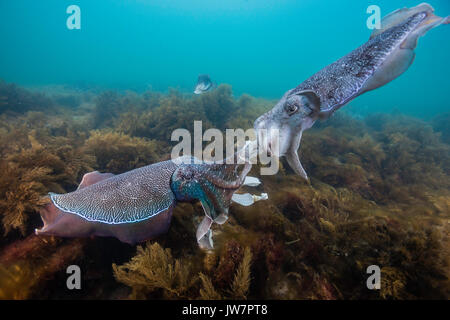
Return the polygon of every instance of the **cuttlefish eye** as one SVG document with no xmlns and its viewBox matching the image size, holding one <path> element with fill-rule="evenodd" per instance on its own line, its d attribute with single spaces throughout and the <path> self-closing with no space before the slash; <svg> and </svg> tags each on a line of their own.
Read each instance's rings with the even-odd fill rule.
<svg viewBox="0 0 450 320">
<path fill-rule="evenodd" d="M 297 103 L 293 101 L 292 101 L 285 103 L 285 109 L 286 113 L 290 116 L 297 112 L 299 108 Z"/>
</svg>

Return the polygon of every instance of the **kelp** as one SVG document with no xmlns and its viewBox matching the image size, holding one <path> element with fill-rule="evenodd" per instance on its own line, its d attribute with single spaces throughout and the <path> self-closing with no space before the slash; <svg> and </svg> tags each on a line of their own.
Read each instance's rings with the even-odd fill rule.
<svg viewBox="0 0 450 320">
<path fill-rule="evenodd" d="M 167 93 L 148 91 L 141 94 L 133 92 L 88 92 L 72 90 L 66 99 L 60 95 L 38 96 L 24 89 L 2 83 L 0 93 L 0 130 L 0 214 L 3 232 L 8 234 L 0 242 L 0 289 L 4 297 L 68 296 L 66 291 L 57 289 L 62 279 L 56 274 L 63 266 L 55 262 L 61 254 L 65 263 L 72 261 L 61 252 L 74 246 L 78 262 L 88 269 L 96 265 L 96 288 L 87 286 L 86 296 L 95 298 L 198 299 L 449 299 L 450 231 L 448 224 L 450 209 L 450 151 L 447 138 L 446 113 L 429 122 L 398 114 L 370 114 L 364 117 L 342 110 L 304 133 L 300 150 L 300 157 L 310 177 L 309 184 L 294 174 L 282 159 L 278 175 L 261 177 L 262 185 L 255 190 L 245 192 L 268 193 L 269 199 L 247 207 L 232 204 L 227 224 L 212 226 L 215 249 L 205 252 L 197 247 L 195 231 L 204 214 L 200 204 L 178 204 L 174 211 L 171 226 L 167 234 L 134 250 L 114 239 L 89 239 L 89 254 L 79 255 L 78 241 L 49 238 L 41 242 L 27 238 L 40 223 L 36 212 L 45 201 L 46 192 L 66 192 L 74 190 L 85 173 L 94 170 L 119 173 L 169 158 L 172 130 L 186 128 L 192 132 L 194 120 L 202 120 L 203 129 L 250 128 L 255 118 L 271 107 L 276 102 L 244 95 L 234 98 L 230 85 L 222 85 L 210 92 L 196 96 L 172 89 Z M 381 267 L 381 290 L 368 290 L 365 285 L 368 266 L 373 264 Z M 104 245 L 116 254 L 96 255 L 91 252 L 104 251 Z M 48 256 L 54 267 L 42 272 Z M 259 165 L 253 167 L 250 175 L 258 176 Z"/>
</svg>

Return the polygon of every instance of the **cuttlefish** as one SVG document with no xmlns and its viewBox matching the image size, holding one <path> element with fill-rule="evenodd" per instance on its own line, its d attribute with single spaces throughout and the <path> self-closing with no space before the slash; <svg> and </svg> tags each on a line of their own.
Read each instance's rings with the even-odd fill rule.
<svg viewBox="0 0 450 320">
<path fill-rule="evenodd" d="M 168 231 L 172 216 L 173 209 L 178 202 L 187 202 L 200 201 L 205 215 L 197 230 L 197 240 L 200 247 L 208 249 L 213 247 L 211 227 L 212 223 L 222 224 L 227 220 L 229 205 L 233 202 L 249 205 L 258 200 L 268 198 L 264 195 L 250 199 L 250 194 L 234 194 L 242 185 L 255 186 L 261 182 L 256 178 L 246 176 L 251 167 L 250 162 L 241 156 L 249 149 L 245 148 L 235 154 L 234 164 L 205 162 L 192 157 L 183 157 L 153 164 L 117 175 L 95 172 L 85 174 L 77 190 L 64 194 L 49 193 L 50 201 L 40 212 L 44 227 L 35 230 L 36 235 L 51 235 L 63 237 L 79 237 L 102 236 L 117 237 L 120 241 L 132 244 L 154 238 Z"/>
<path fill-rule="evenodd" d="M 203 75 L 199 75 L 198 78 L 196 86 L 194 92 L 196 94 L 201 94 L 211 90 L 215 88 L 216 86 L 216 84 L 212 82 L 212 81 L 209 75 L 205 74 L 201 74 Z"/>
<path fill-rule="evenodd" d="M 393 80 L 405 72 L 413 62 L 418 39 L 431 29 L 442 24 L 448 24 L 450 20 L 448 16 L 444 18 L 434 15 L 434 9 L 426 2 L 415 7 L 399 9 L 386 16 L 381 22 L 381 29 L 375 29 L 367 42 L 347 55 L 321 70 L 293 89 L 287 91 L 278 103 L 269 111 L 258 118 L 254 124 L 261 148 L 276 156 L 285 156 L 290 167 L 298 174 L 308 180 L 308 176 L 298 157 L 298 151 L 303 131 L 311 127 L 317 119 L 325 119 L 329 117 L 337 110 L 363 93 L 373 90 L 382 86 Z"/>
</svg>

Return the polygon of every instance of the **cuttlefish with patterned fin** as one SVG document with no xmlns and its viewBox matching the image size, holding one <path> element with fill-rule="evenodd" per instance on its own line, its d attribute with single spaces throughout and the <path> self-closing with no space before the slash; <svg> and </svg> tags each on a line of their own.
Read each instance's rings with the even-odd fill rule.
<svg viewBox="0 0 450 320">
<path fill-rule="evenodd" d="M 131 244 L 153 238 L 167 231 L 169 227 L 176 198 L 170 188 L 170 178 L 178 166 L 171 161 L 165 161 L 130 171 L 119 175 L 103 174 L 96 172 L 90 173 L 84 176 L 80 185 L 76 191 L 65 194 L 50 194 L 51 203 L 41 210 L 41 217 L 44 223 L 43 228 L 35 230 L 37 235 L 52 235 L 66 237 L 111 236 L 117 238 L 121 241 Z"/>
<path fill-rule="evenodd" d="M 212 239 L 205 242 L 211 245 L 202 245 L 207 238 L 211 239 L 210 229 L 212 222 L 223 223 L 227 220 L 229 207 L 234 193 L 244 182 L 251 165 L 248 163 L 232 165 L 225 164 L 197 163 L 193 161 L 164 161 L 117 175 L 106 173 L 92 172 L 84 176 L 80 185 L 76 191 L 65 194 L 50 194 L 51 203 L 40 211 L 44 226 L 40 229 L 36 229 L 36 235 L 52 235 L 64 237 L 110 236 L 118 238 L 120 241 L 132 244 L 154 238 L 167 231 L 170 225 L 173 209 L 177 202 L 185 202 L 200 201 L 205 211 L 206 220 L 202 222 L 197 233 L 198 242 L 201 247 L 212 248 Z M 254 178 L 249 180 L 252 185 L 257 184 Z"/>
</svg>

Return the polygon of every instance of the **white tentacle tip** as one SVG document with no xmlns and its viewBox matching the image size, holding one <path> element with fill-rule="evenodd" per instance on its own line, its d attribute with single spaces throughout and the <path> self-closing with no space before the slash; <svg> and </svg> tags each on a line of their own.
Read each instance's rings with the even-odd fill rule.
<svg viewBox="0 0 450 320">
<path fill-rule="evenodd" d="M 232 201 L 244 206 L 249 206 L 260 200 L 267 200 L 268 198 L 268 194 L 263 192 L 260 196 L 247 193 L 243 194 L 233 194 L 232 199 Z"/>
<path fill-rule="evenodd" d="M 249 176 L 246 176 L 243 184 L 244 186 L 255 187 L 259 186 L 261 183 L 261 182 L 258 178 Z"/>
</svg>

